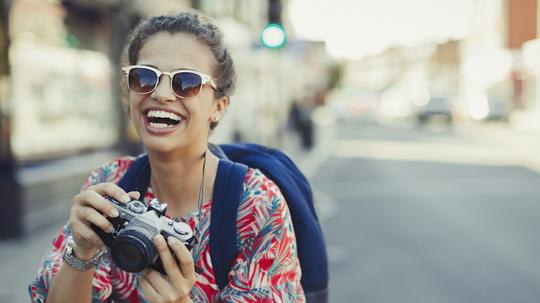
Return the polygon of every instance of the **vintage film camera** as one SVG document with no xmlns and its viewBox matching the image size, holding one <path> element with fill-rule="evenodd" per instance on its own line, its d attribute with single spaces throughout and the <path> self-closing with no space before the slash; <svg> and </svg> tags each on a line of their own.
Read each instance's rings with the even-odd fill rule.
<svg viewBox="0 0 540 303">
<path fill-rule="evenodd" d="M 190 251 L 195 242 L 195 238 L 190 226 L 183 222 L 178 222 L 164 216 L 167 204 L 160 204 L 158 200 L 154 199 L 149 203 L 148 207 L 142 202 L 137 200 L 133 200 L 127 203 L 121 203 L 109 197 L 106 197 L 110 203 L 119 211 L 119 216 L 115 218 L 108 218 L 115 230 L 111 233 L 106 232 L 93 224 L 93 229 L 109 249 L 114 262 L 122 269 L 128 272 L 139 272 L 148 267 L 152 268 L 165 275 L 165 271 L 153 242 L 153 238 L 160 233 L 166 239 L 173 237 L 182 242 Z"/>
</svg>

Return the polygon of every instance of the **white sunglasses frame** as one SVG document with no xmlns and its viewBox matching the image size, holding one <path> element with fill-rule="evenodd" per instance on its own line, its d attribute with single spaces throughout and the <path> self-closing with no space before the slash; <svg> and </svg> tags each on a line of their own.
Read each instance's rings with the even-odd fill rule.
<svg viewBox="0 0 540 303">
<path fill-rule="evenodd" d="M 217 91 L 217 88 L 211 77 L 203 73 L 192 70 L 186 69 L 177 70 L 170 72 L 163 72 L 153 67 L 144 65 L 132 65 L 120 68 L 125 72 L 127 81 L 128 88 L 134 93 L 143 95 L 150 94 L 155 91 L 161 80 L 161 75 L 167 75 L 169 78 L 169 83 L 172 93 L 176 96 L 180 98 L 188 98 L 190 97 L 181 96 L 176 94 L 172 86 L 172 80 L 174 76 L 180 73 L 190 73 L 195 74 L 201 77 L 201 84 L 198 92 L 195 96 L 199 94 L 201 90 L 204 85 L 209 83 L 212 88 Z M 145 69 L 150 70 L 156 73 L 158 80 L 152 90 L 146 93 L 140 93 L 132 90 L 129 84 L 129 74 L 131 70 L 137 68 L 141 68 Z"/>
</svg>

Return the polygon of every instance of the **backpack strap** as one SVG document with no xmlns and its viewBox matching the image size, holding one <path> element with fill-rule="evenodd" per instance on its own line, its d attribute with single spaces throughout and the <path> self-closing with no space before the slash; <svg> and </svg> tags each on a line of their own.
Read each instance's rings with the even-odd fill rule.
<svg viewBox="0 0 540 303">
<path fill-rule="evenodd" d="M 242 164 L 232 162 L 227 160 L 221 159 L 218 166 L 217 176 L 216 176 L 212 201 L 210 229 L 210 253 L 215 277 L 218 286 L 221 291 L 228 283 L 228 275 L 234 259 L 238 253 L 237 242 L 237 229 L 236 225 L 238 208 L 242 197 L 244 179 L 249 168 Z"/>
</svg>

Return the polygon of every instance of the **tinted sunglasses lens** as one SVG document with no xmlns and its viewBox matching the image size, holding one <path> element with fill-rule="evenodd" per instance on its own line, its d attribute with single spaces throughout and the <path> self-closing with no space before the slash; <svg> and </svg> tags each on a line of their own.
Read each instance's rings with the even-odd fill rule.
<svg viewBox="0 0 540 303">
<path fill-rule="evenodd" d="M 134 68 L 130 70 L 128 79 L 129 83 L 129 88 L 133 91 L 139 93 L 148 93 L 152 91 L 156 86 L 158 81 L 158 77 L 156 73 L 150 69 L 140 68 Z"/>
<path fill-rule="evenodd" d="M 172 80 L 172 86 L 174 91 L 177 96 L 186 97 L 196 96 L 199 92 L 202 84 L 202 77 L 194 73 L 188 72 L 182 72 L 175 75 Z"/>
</svg>

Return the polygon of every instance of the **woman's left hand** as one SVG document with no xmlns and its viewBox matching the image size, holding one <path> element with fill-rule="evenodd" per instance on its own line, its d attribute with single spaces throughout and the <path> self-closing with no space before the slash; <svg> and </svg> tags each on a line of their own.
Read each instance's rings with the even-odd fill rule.
<svg viewBox="0 0 540 303">
<path fill-rule="evenodd" d="M 169 237 L 167 242 L 160 234 L 154 238 L 154 242 L 157 249 L 167 276 L 162 275 L 153 269 L 146 269 L 143 274 L 139 279 L 139 283 L 148 301 L 153 303 L 162 302 L 166 302 L 185 303 L 192 302 L 190 298 L 190 292 L 196 281 L 193 257 L 183 243 L 173 237 Z"/>
</svg>

